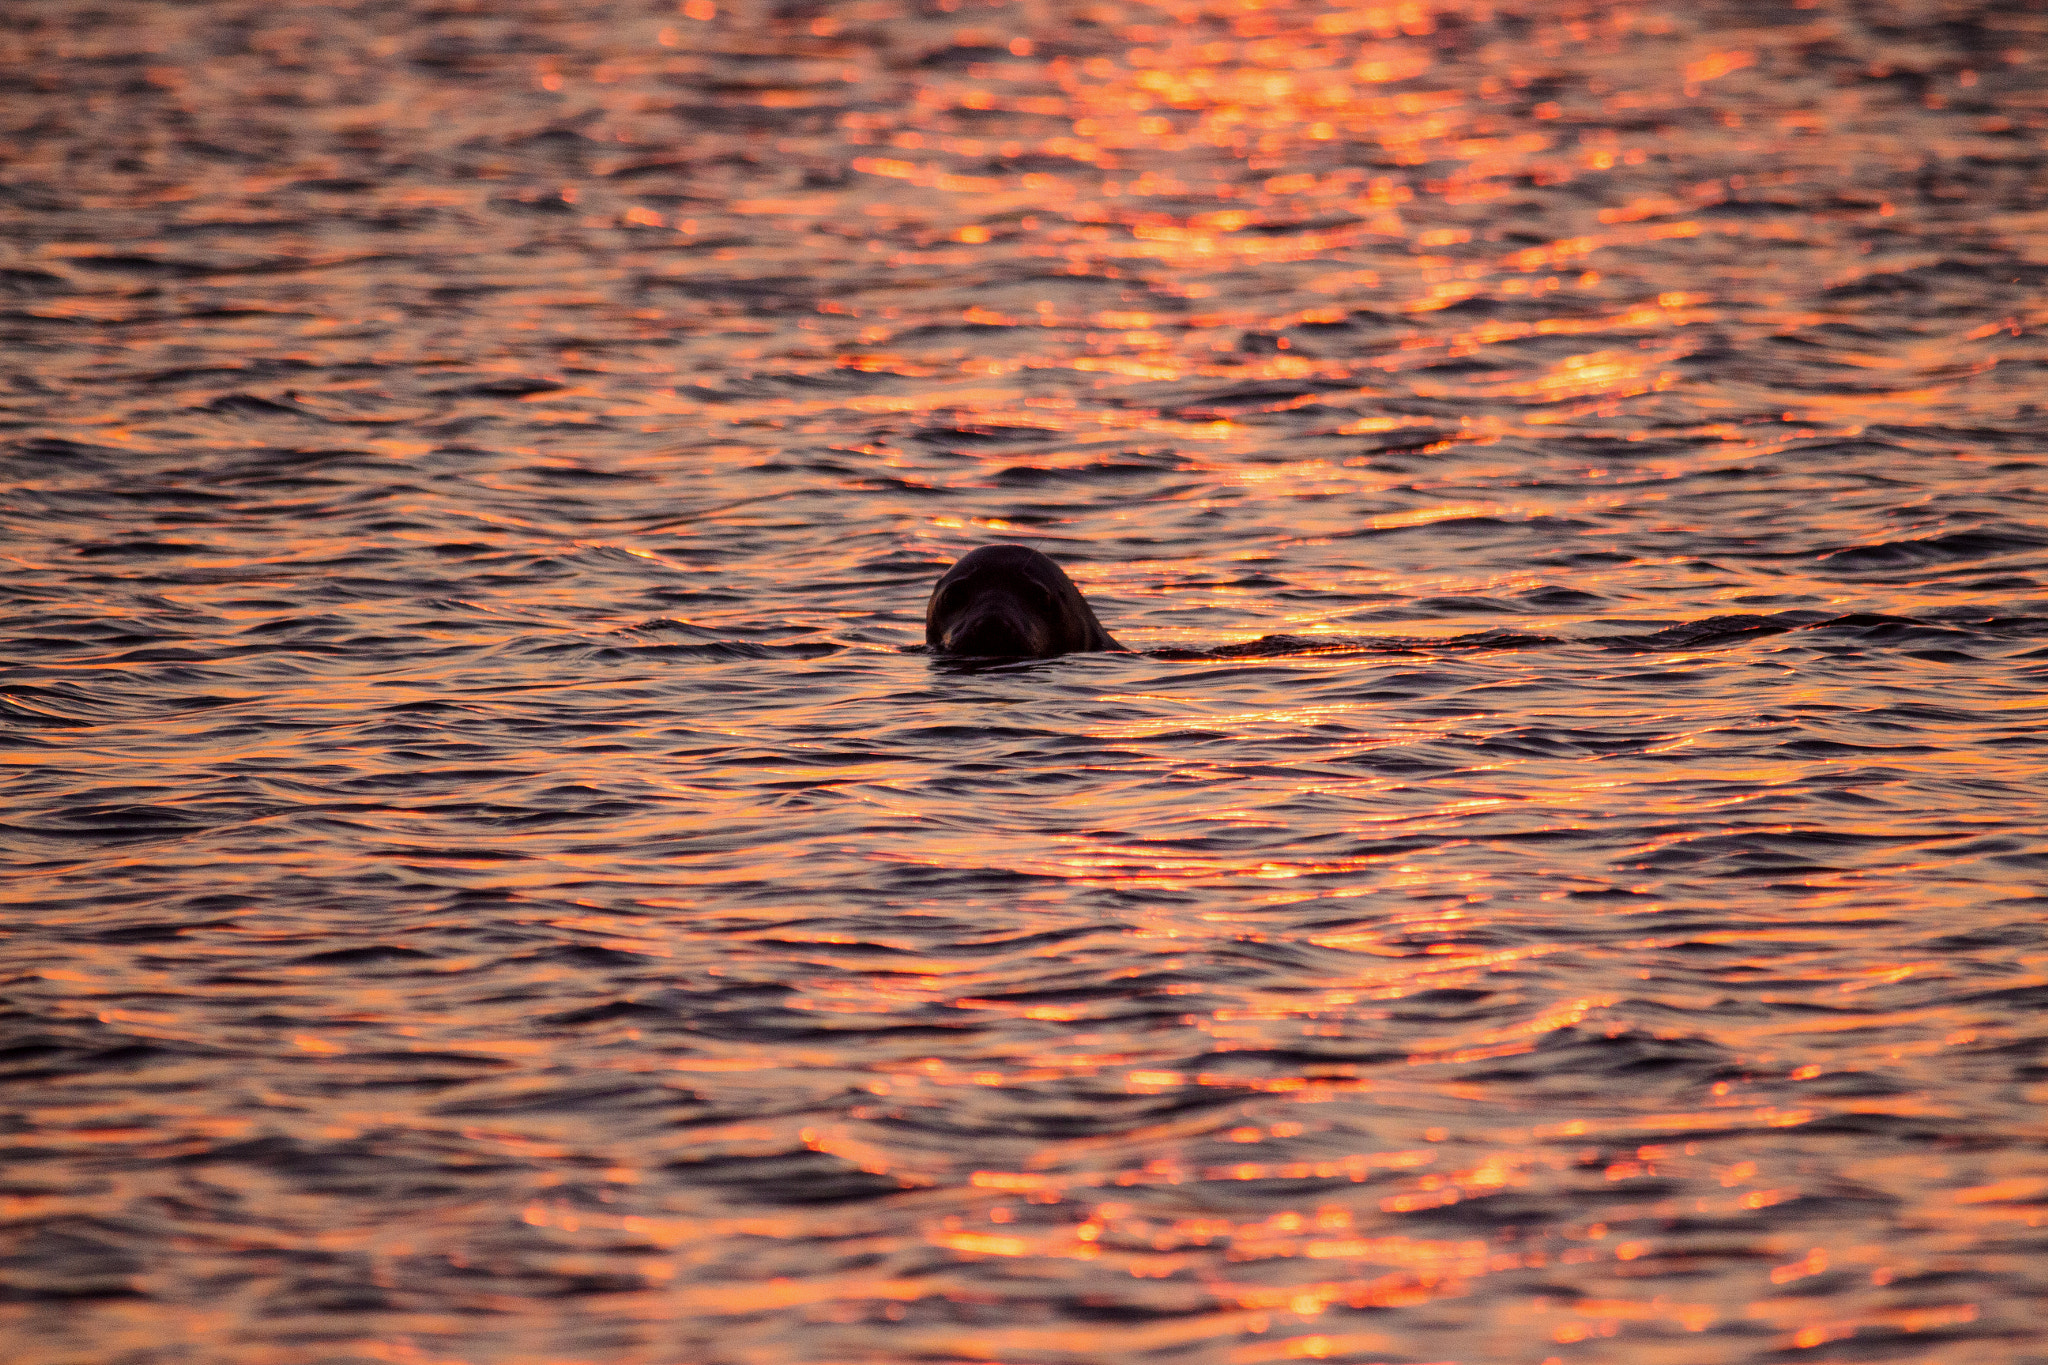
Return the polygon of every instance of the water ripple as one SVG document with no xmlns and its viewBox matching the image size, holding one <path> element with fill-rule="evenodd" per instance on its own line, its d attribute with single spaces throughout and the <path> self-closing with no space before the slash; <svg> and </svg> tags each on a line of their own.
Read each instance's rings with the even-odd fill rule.
<svg viewBox="0 0 2048 1365">
<path fill-rule="evenodd" d="M 0 333 L 15 360 L 0 421 L 0 725 L 9 737 L 1 1066 L 0 1321 L 25 1365 L 305 1362 L 1390 1362 L 2018 1361 L 2040 1350 L 2045 1244 L 2041 689 L 2048 674 L 2040 20 L 2027 5 L 1632 5 L 823 0 L 805 5 L 51 4 L 7 36 Z M 991 664 L 923 650 L 924 595 L 966 549 L 1019 540 L 1059 558 L 1128 651 Z"/>
</svg>

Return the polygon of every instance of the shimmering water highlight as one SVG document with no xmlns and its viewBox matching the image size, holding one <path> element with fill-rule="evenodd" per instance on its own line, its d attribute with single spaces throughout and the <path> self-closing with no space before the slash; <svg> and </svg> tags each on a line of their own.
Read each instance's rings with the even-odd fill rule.
<svg viewBox="0 0 2048 1365">
<path fill-rule="evenodd" d="M 41 2 L 11 15 L 0 105 L 6 768 L 0 1328 L 21 1365 L 837 1365 L 885 1362 L 1547 1365 L 2048 1361 L 2044 762 L 2048 21 L 2029 4 L 870 0 Z M 1025 542 L 1060 560 L 1128 651 L 987 666 L 921 654 L 925 593 L 968 548 Z"/>
</svg>

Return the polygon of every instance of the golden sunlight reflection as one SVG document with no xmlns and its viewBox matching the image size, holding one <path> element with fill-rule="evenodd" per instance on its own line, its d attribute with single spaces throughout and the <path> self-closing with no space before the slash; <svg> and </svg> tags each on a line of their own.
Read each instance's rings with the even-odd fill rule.
<svg viewBox="0 0 2048 1365">
<path fill-rule="evenodd" d="M 0 1322 L 24 1364 L 373 1360 L 399 1365 L 852 1361 L 1723 1365 L 1745 1359 L 2017 1361 L 2042 1340 L 2041 793 L 2043 174 L 2042 19 L 2024 7 L 1456 0 L 854 0 L 181 7 L 60 0 L 11 31 L 5 320 L 17 357 L 5 463 L 15 868 L 4 1081 L 26 1086 L 0 1206 Z M 1126 648 L 1052 660 L 970 661 L 918 652 L 931 580 L 969 547 L 1015 539 L 1054 554 Z"/>
</svg>

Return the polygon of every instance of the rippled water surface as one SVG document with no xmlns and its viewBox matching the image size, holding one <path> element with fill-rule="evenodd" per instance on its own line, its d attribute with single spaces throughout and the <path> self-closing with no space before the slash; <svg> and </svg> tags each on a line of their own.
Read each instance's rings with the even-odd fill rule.
<svg viewBox="0 0 2048 1365">
<path fill-rule="evenodd" d="M 0 1328 L 18 1365 L 1104 1365 L 2048 1362 L 2048 838 L 2048 302 L 2048 17 L 2034 2 L 781 0 L 44 2 L 11 8 L 0 71 L 6 782 Z M 928 585 L 965 549 L 1012 540 L 1059 558 L 1129 651 L 990 665 L 921 652 Z"/>
</svg>

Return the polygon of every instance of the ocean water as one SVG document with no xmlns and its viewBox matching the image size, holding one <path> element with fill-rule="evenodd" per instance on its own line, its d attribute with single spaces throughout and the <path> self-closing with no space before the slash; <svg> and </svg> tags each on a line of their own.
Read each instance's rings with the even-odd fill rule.
<svg viewBox="0 0 2048 1365">
<path fill-rule="evenodd" d="M 2048 301 L 2048 18 L 2035 3 L 1138 0 L 46 1 L 11 8 L 0 43 L 1 596 L 7 768 L 0 812 L 0 1332 L 12 1365 L 1256 1365 L 2048 1363 Z M 991 664 L 921 651 L 929 584 L 963 551 L 1033 544 L 1066 566 L 1128 651 Z"/>
</svg>

